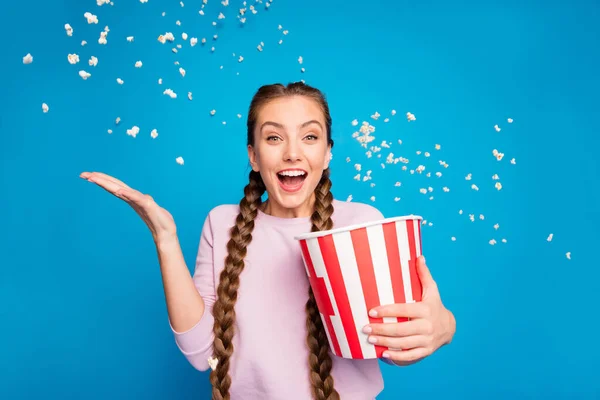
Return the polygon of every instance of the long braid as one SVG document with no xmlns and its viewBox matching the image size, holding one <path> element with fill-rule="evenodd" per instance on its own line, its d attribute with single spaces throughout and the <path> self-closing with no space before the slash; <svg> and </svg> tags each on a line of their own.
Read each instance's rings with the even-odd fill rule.
<svg viewBox="0 0 600 400">
<path fill-rule="evenodd" d="M 218 361 L 216 368 L 210 374 L 210 381 L 213 387 L 212 395 L 213 400 L 230 400 L 229 390 L 231 385 L 231 378 L 229 374 L 230 358 L 234 350 L 232 341 L 236 316 L 235 309 L 240 281 L 239 277 L 244 268 L 244 259 L 246 255 L 248 246 L 252 239 L 252 232 L 255 225 L 254 221 L 258 213 L 258 209 L 262 202 L 261 197 L 266 189 L 259 172 L 251 171 L 249 175 L 249 183 L 244 189 L 245 196 L 240 202 L 240 212 L 237 217 L 235 224 L 230 231 L 230 239 L 227 245 L 228 254 L 225 260 L 224 269 L 220 275 L 220 279 L 217 291 L 217 299 L 213 307 L 214 324 L 213 331 L 215 336 L 213 346 L 214 356 Z"/>
<path fill-rule="evenodd" d="M 306 312 L 307 342 L 310 352 L 309 356 L 310 378 L 312 385 L 312 393 L 315 400 L 338 400 L 340 396 L 334 387 L 333 377 L 331 376 L 332 360 L 329 351 L 329 345 L 325 330 L 316 303 L 313 291 L 309 286 L 309 298 L 306 304 Z M 333 223 L 331 216 L 333 212 L 333 196 L 330 190 L 332 185 L 329 178 L 330 172 L 327 168 L 323 173 L 321 180 L 315 190 L 315 198 L 314 211 L 311 217 L 312 225 L 312 232 L 332 229 Z"/>
</svg>

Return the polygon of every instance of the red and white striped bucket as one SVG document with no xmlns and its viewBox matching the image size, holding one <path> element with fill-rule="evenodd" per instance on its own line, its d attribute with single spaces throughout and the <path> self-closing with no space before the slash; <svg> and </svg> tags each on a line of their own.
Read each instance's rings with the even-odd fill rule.
<svg viewBox="0 0 600 400">
<path fill-rule="evenodd" d="M 385 219 L 326 231 L 314 232 L 296 236 L 301 247 L 303 259 L 327 335 L 332 352 L 339 357 L 354 359 L 367 359 L 380 358 L 387 347 L 372 344 L 367 341 L 368 335 L 362 332 L 363 327 L 370 323 L 404 322 L 409 318 L 373 318 L 368 315 L 368 311 L 377 306 L 398 303 L 408 303 L 421 301 L 422 287 L 417 274 L 416 265 L 417 258 L 422 254 L 421 233 L 421 223 L 422 217 L 412 215 Z"/>
</svg>

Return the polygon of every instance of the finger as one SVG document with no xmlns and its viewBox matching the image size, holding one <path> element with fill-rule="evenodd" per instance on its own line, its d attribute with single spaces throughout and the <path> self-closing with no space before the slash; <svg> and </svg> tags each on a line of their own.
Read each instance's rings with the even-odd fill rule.
<svg viewBox="0 0 600 400">
<path fill-rule="evenodd" d="M 410 320 L 410 321 L 394 323 L 375 323 L 367 325 L 363 331 L 372 335 L 396 337 L 401 337 L 424 334 L 427 328 L 427 321 L 423 319 Z M 370 328 L 370 333 L 368 329 L 368 328 Z"/>
<path fill-rule="evenodd" d="M 421 359 L 430 355 L 430 349 L 423 347 L 419 347 L 408 350 L 386 350 L 383 352 L 384 357 L 396 362 L 412 362 Z"/>
<path fill-rule="evenodd" d="M 426 263 L 425 256 L 420 256 L 417 261 L 417 270 L 419 278 L 422 284 L 426 288 L 435 286 L 435 282 Z"/>
<path fill-rule="evenodd" d="M 130 187 L 120 180 L 116 178 L 106 174 L 99 172 L 94 172 L 90 174 L 89 173 L 90 177 L 100 177 L 112 182 L 120 185 L 126 188 L 130 188 Z"/>
<path fill-rule="evenodd" d="M 393 349 L 402 350 L 409 350 L 414 348 L 423 347 L 428 347 L 430 340 L 428 336 L 420 335 L 416 335 L 405 337 L 374 336 L 372 334 L 368 339 L 369 343 L 375 344 Z"/>
<path fill-rule="evenodd" d="M 128 189 L 121 186 L 121 185 L 114 182 L 106 179 L 99 176 L 93 176 L 88 179 L 89 181 L 95 183 L 102 188 L 108 192 L 118 197 L 121 197 L 123 192 L 128 191 Z"/>
<path fill-rule="evenodd" d="M 401 303 L 385 305 L 373 308 L 369 313 L 370 316 L 379 318 L 386 317 L 396 317 L 419 318 L 427 317 L 428 306 L 421 302 L 414 302 L 412 303 Z"/>
</svg>

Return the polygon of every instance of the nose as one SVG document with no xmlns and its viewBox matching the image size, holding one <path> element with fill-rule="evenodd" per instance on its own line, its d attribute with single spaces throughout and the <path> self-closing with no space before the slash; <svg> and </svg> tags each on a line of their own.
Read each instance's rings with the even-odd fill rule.
<svg viewBox="0 0 600 400">
<path fill-rule="evenodd" d="M 284 152 L 284 160 L 287 161 L 294 161 L 301 160 L 302 158 L 302 154 L 301 148 L 298 144 L 293 141 L 288 141 Z"/>
</svg>

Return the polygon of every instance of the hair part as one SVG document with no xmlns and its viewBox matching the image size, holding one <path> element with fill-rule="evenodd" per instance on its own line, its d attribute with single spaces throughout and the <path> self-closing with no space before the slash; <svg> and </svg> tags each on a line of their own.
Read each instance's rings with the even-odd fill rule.
<svg viewBox="0 0 600 400">
<path fill-rule="evenodd" d="M 240 281 L 239 277 L 244 268 L 244 259 L 252 239 L 252 233 L 266 187 L 259 172 L 251 171 L 249 175 L 249 182 L 244 189 L 244 195 L 239 204 L 240 211 L 233 226 L 230 230 L 230 239 L 227 244 L 227 254 L 224 268 L 220 275 L 217 291 L 217 299 L 213 307 L 214 324 L 213 329 L 214 335 L 213 354 L 218 360 L 217 366 L 210 374 L 213 400 L 230 400 L 231 378 L 229 374 L 230 359 L 234 351 L 233 342 L 236 315 L 235 308 Z M 317 307 L 313 291 L 309 284 L 306 308 L 306 318 L 309 376 L 312 388 L 312 395 L 315 400 L 339 400 L 339 395 L 335 388 L 331 373 L 333 361 L 329 352 L 330 348 L 324 326 Z M 247 144 L 254 146 L 254 132 L 260 111 L 268 102 L 279 98 L 300 95 L 316 100 L 321 109 L 325 118 L 328 144 L 333 148 L 333 141 L 331 137 L 331 118 L 326 98 L 321 91 L 301 82 L 295 82 L 287 85 L 277 84 L 260 86 L 250 104 L 247 122 Z M 312 232 L 332 229 L 333 199 L 329 168 L 325 169 L 315 190 L 315 199 L 313 212 L 311 216 Z"/>
</svg>

